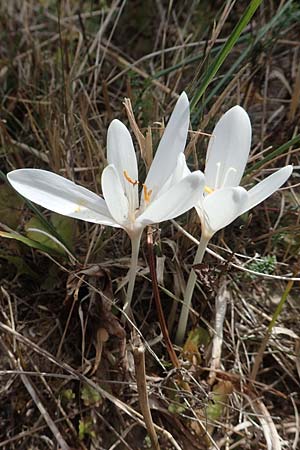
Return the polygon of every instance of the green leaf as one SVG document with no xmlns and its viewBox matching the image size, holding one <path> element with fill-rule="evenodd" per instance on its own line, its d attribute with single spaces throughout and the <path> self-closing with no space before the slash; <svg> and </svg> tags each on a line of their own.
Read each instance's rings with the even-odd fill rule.
<svg viewBox="0 0 300 450">
<path fill-rule="evenodd" d="M 184 357 L 193 362 L 195 357 L 197 358 L 199 365 L 201 362 L 201 355 L 199 349 L 202 347 L 207 348 L 208 345 L 211 339 L 209 334 L 207 330 L 201 327 L 199 327 L 194 329 L 189 332 L 188 337 L 184 345 L 182 350 Z"/>
<path fill-rule="evenodd" d="M 297 14 L 291 12 L 292 0 L 290 0 L 281 6 L 271 20 L 266 23 L 266 25 L 259 29 L 254 39 L 252 34 L 248 33 L 241 36 L 238 42 L 240 43 L 244 39 L 249 41 L 249 45 L 242 51 L 240 55 L 231 65 L 216 84 L 205 97 L 202 102 L 200 107 L 192 114 L 192 123 L 196 123 L 201 113 L 204 109 L 206 105 L 210 103 L 216 95 L 220 94 L 222 87 L 227 85 L 232 78 L 232 77 L 239 69 L 243 64 L 251 59 L 251 54 L 254 54 L 255 50 L 258 45 L 262 45 L 263 38 L 271 31 L 279 36 L 279 34 L 283 27 L 283 23 L 290 22 L 290 16 L 292 16 L 294 21 L 298 20 Z M 210 50 L 212 54 L 214 49 Z"/>
<path fill-rule="evenodd" d="M 44 223 L 39 220 L 41 218 L 33 217 L 25 224 L 26 235 L 31 239 L 44 245 L 50 249 L 54 250 L 61 254 L 66 254 L 62 246 L 61 246 L 48 236 L 53 234 L 49 232 L 48 226 L 47 228 Z M 64 243 L 66 243 L 67 248 L 72 248 L 73 246 L 76 229 L 76 225 L 73 219 L 53 213 L 51 215 L 51 223 L 55 230 L 56 237 L 58 235 L 60 236 L 60 240 Z M 38 232 L 30 229 L 38 229 L 47 234 L 48 235 Z"/>
<path fill-rule="evenodd" d="M 60 215 L 52 212 L 51 217 L 51 222 L 61 239 L 63 243 L 65 243 L 68 249 L 74 250 L 74 243 L 77 230 L 77 224 L 75 220 L 69 217 Z"/>
<path fill-rule="evenodd" d="M 57 253 L 52 249 L 43 244 L 33 240 L 16 232 L 6 232 L 0 231 L 0 237 L 1 237 L 9 239 L 13 239 L 23 243 L 24 244 L 32 248 L 34 248 L 42 251 L 46 253 Z"/>
<path fill-rule="evenodd" d="M 262 2 L 262 0 L 252 0 L 239 21 L 235 27 L 233 31 L 216 57 L 212 63 L 207 70 L 204 76 L 200 86 L 193 98 L 191 104 L 191 111 L 195 108 L 205 91 L 229 54 L 239 38 L 244 29 L 250 21 L 255 12 Z"/>
<path fill-rule="evenodd" d="M 64 242 L 62 237 L 61 237 L 52 223 L 46 219 L 37 207 L 32 202 L 18 194 L 15 194 L 15 198 L 18 198 L 28 206 L 40 220 L 41 224 L 43 224 L 43 231 L 45 231 L 63 243 L 64 246 L 68 248 L 68 250 L 72 253 L 70 249 L 68 247 L 67 243 Z M 10 184 L 8 183 L 6 175 L 1 171 L 0 172 L 0 179 L 3 179 L 10 188 Z"/>
<path fill-rule="evenodd" d="M 102 399 L 99 393 L 94 389 L 88 385 L 84 385 L 81 390 L 80 396 L 85 406 L 89 406 L 93 405 L 97 406 L 102 403 Z"/>
<path fill-rule="evenodd" d="M 93 422 L 91 418 L 82 420 L 79 421 L 79 439 L 82 440 L 87 436 L 93 438 L 97 437 L 96 436 L 96 434 L 93 428 L 94 428 Z"/>
<path fill-rule="evenodd" d="M 206 417 L 208 422 L 212 422 L 220 419 L 222 415 L 228 399 L 229 395 L 232 393 L 233 389 L 232 383 L 229 381 L 221 381 L 213 388 L 211 400 L 206 408 Z"/>
<path fill-rule="evenodd" d="M 76 396 L 72 389 L 68 388 L 62 390 L 61 395 L 62 399 L 67 400 L 65 401 L 70 402 L 76 398 Z"/>
</svg>

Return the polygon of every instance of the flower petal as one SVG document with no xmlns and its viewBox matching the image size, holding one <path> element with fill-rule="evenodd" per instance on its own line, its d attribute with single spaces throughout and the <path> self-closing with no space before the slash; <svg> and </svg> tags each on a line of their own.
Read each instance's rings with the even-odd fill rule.
<svg viewBox="0 0 300 450">
<path fill-rule="evenodd" d="M 133 185 L 129 180 L 130 178 L 134 181 L 138 181 L 138 173 L 137 160 L 131 136 L 126 126 L 119 120 L 115 119 L 111 123 L 108 130 L 107 139 L 107 159 L 109 164 L 113 164 L 118 174 L 129 202 L 132 202 L 132 210 L 138 208 L 138 184 Z M 129 178 L 128 179 L 124 176 L 124 170 Z"/>
<path fill-rule="evenodd" d="M 245 110 L 239 106 L 235 106 L 226 112 L 217 124 L 210 139 L 207 153 L 205 170 L 206 184 L 209 188 L 215 189 L 238 186 L 243 175 L 249 154 L 251 142 L 251 125 L 249 117 Z"/>
<path fill-rule="evenodd" d="M 178 155 L 183 152 L 185 147 L 189 124 L 189 102 L 186 94 L 184 91 L 180 96 L 176 104 L 160 142 L 146 179 L 145 183 L 148 188 L 152 190 L 152 195 L 153 201 L 160 189 L 175 169 L 177 162 Z"/>
<path fill-rule="evenodd" d="M 112 226 L 118 226 L 111 216 L 105 202 L 101 197 L 85 188 L 65 178 L 48 171 L 36 169 L 20 169 L 8 173 L 7 177 L 10 183 L 16 191 L 26 198 L 35 203 L 57 213 L 89 222 Z"/>
<path fill-rule="evenodd" d="M 241 187 L 236 187 L 234 188 L 227 188 L 216 191 L 204 197 L 202 208 L 198 205 L 196 208 L 200 218 L 202 226 L 202 232 L 211 237 L 214 233 L 228 225 L 235 220 L 238 216 L 242 214 L 244 205 L 247 203 L 248 197 L 247 191 Z"/>
<path fill-rule="evenodd" d="M 174 218 L 186 212 L 198 203 L 202 196 L 204 185 L 204 176 L 200 171 L 196 171 L 181 180 L 180 182 L 173 186 L 166 192 L 153 201 L 137 219 L 138 222 L 145 226 L 152 223 L 157 223 Z"/>
<path fill-rule="evenodd" d="M 248 201 L 246 206 L 243 210 L 243 212 L 246 212 L 265 200 L 281 187 L 287 180 L 290 176 L 293 170 L 293 166 L 289 165 L 282 168 L 271 175 L 256 185 L 248 191 Z"/>
<path fill-rule="evenodd" d="M 124 227 L 128 223 L 129 207 L 129 203 L 127 198 L 124 192 L 124 189 L 116 169 L 114 165 L 110 164 L 103 170 L 102 175 L 101 182 L 102 186 L 102 190 L 106 203 L 111 215 L 117 223 Z"/>
<path fill-rule="evenodd" d="M 167 181 L 164 184 L 159 191 L 159 195 L 161 195 L 167 191 L 169 189 L 175 184 L 176 184 L 180 181 L 186 176 L 190 174 L 191 174 L 191 172 L 187 166 L 184 153 L 180 153 L 177 159 L 177 164 L 173 174 L 171 174 Z"/>
<path fill-rule="evenodd" d="M 184 153 L 180 153 L 177 160 L 177 164 L 171 179 L 171 185 L 177 184 L 182 179 L 190 174 L 191 174 L 191 172 L 188 167 L 186 163 L 186 159 Z"/>
</svg>

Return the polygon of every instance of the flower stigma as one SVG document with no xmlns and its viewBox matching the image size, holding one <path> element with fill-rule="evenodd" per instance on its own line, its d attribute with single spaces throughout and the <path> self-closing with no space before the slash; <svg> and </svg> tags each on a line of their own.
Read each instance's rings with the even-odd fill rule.
<svg viewBox="0 0 300 450">
<path fill-rule="evenodd" d="M 135 180 L 129 176 L 127 171 L 125 169 L 123 172 L 124 176 L 128 182 L 132 184 L 134 186 L 140 183 L 139 182 L 138 180 Z"/>
<path fill-rule="evenodd" d="M 150 202 L 152 193 L 152 189 L 148 189 L 146 185 L 144 184 L 142 184 L 143 189 L 144 200 L 147 205 Z M 125 169 L 123 172 L 125 178 L 128 182 L 134 186 L 140 184 L 141 184 L 138 180 L 135 180 L 129 176 L 127 171 Z"/>
</svg>

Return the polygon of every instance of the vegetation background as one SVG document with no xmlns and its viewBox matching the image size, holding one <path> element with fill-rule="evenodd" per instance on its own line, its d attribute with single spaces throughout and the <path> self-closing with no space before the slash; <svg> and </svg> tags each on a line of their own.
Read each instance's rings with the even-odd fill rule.
<svg viewBox="0 0 300 450">
<path fill-rule="evenodd" d="M 0 253 L 0 449 L 146 449 L 152 446 L 140 411 L 129 326 L 122 323 L 122 309 L 131 245 L 124 232 L 76 221 L 44 211 L 16 195 L 6 184 L 5 173 L 16 168 L 28 167 L 45 168 L 67 177 L 100 194 L 100 180 L 105 161 L 106 130 L 113 117 L 129 123 L 123 103 L 125 97 L 130 98 L 136 122 L 143 133 L 151 131 L 154 150 L 179 93 L 186 90 L 192 102 L 191 129 L 186 153 L 191 167 L 203 168 L 208 137 L 221 114 L 236 103 L 248 110 L 253 126 L 253 145 L 243 184 L 249 186 L 275 169 L 291 162 L 295 166 L 293 177 L 281 191 L 216 236 L 209 247 L 226 261 L 207 254 L 203 265 L 198 269 L 199 283 L 193 301 L 189 329 L 197 328 L 182 350 L 175 347 L 181 368 L 173 368 L 161 333 L 153 297 L 146 234 L 142 244 L 134 302 L 135 322 L 145 347 L 147 384 L 151 411 L 162 449 L 260 449 L 299 448 L 300 307 L 299 302 L 299 194 L 300 2 L 290 0 L 240 1 L 91 0 L 0 0 L 0 149 L 2 176 L 0 193 L 1 246 Z M 180 302 L 196 245 L 173 224 L 167 222 L 154 231 L 154 250 L 162 306 L 172 341 L 175 333 Z M 228 302 L 221 364 L 213 388 L 208 380 L 216 298 L 224 285 Z M 177 220 L 183 229 L 198 239 L 201 231 L 194 211 Z M 258 353 L 262 359 L 254 380 L 250 375 Z M 53 236 L 67 247 L 67 252 L 49 236 Z"/>
</svg>

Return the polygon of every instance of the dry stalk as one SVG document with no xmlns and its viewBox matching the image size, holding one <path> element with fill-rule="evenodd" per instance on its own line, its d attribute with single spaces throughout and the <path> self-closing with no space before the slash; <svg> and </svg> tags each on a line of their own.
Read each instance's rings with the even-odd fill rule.
<svg viewBox="0 0 300 450">
<path fill-rule="evenodd" d="M 216 370 L 220 368 L 221 361 L 221 357 L 223 338 L 223 328 L 226 312 L 227 306 L 227 302 L 229 299 L 229 292 L 227 289 L 227 283 L 224 279 L 215 299 L 215 333 L 213 338 L 212 347 L 212 352 L 210 366 L 211 371 L 210 372 L 208 379 L 209 384 L 214 384 L 216 377 Z"/>
<path fill-rule="evenodd" d="M 125 108 L 126 112 L 130 125 L 137 140 L 139 146 L 140 152 L 148 171 L 152 163 L 153 155 L 152 138 L 151 127 L 149 126 L 145 136 L 143 134 L 140 130 L 135 118 L 130 98 L 125 98 L 123 104 Z"/>
<path fill-rule="evenodd" d="M 132 106 L 131 101 L 129 98 L 125 98 L 123 104 L 125 108 L 126 112 L 130 125 L 137 140 L 140 150 L 142 157 L 143 157 L 145 149 L 145 138 L 138 126 L 135 118 Z"/>
<path fill-rule="evenodd" d="M 20 377 L 25 387 L 32 399 L 34 403 L 40 412 L 47 425 L 51 431 L 57 442 L 61 450 L 70 450 L 69 446 L 64 439 L 58 428 L 46 409 L 40 398 L 37 393 L 32 382 L 29 378 L 25 373 L 23 368 L 21 362 L 17 360 L 11 351 L 7 347 L 6 350 L 9 355 L 10 359 L 12 363 L 15 367 L 20 375 Z"/>
<path fill-rule="evenodd" d="M 272 418 L 269 412 L 264 404 L 261 400 L 257 399 L 252 399 L 248 396 L 246 396 L 254 412 L 256 413 L 264 434 L 268 450 L 281 450 L 282 446 L 280 440 L 276 427 Z"/>
<path fill-rule="evenodd" d="M 1 322 L 0 323 L 0 330 L 16 338 L 16 340 L 29 348 L 33 351 L 47 359 L 51 363 L 64 370 L 74 379 L 85 383 L 97 391 L 102 397 L 110 402 L 118 409 L 122 411 L 141 425 L 146 427 L 143 416 L 128 405 L 104 389 L 92 380 L 78 372 L 65 362 L 59 360 L 46 350 L 42 348 L 29 339 L 7 325 Z M 160 433 L 173 445 L 176 450 L 182 450 L 182 449 L 174 438 L 171 433 L 159 426 L 154 424 L 155 429 Z"/>
<path fill-rule="evenodd" d="M 41 401 L 37 393 L 34 388 L 32 383 L 26 375 L 22 373 L 23 369 L 19 365 L 20 371 L 20 376 L 23 383 L 35 404 L 39 410 L 43 418 L 46 422 L 49 428 L 53 434 L 61 449 L 62 450 L 70 450 L 70 448 L 63 438 L 55 423 L 50 416 L 48 412 Z"/>
<path fill-rule="evenodd" d="M 139 402 L 142 413 L 145 421 L 146 427 L 150 437 L 152 445 L 155 450 L 160 450 L 160 446 L 158 441 L 158 437 L 154 426 L 150 409 L 148 396 L 147 389 L 146 379 L 145 362 L 145 348 L 139 336 L 133 329 L 131 342 L 135 366 L 136 379 L 139 398 Z"/>
<path fill-rule="evenodd" d="M 157 279 L 153 248 L 153 234 L 152 227 L 149 226 L 147 232 L 148 258 L 149 256 L 149 266 L 152 282 L 153 293 L 155 301 L 158 317 L 161 329 L 165 342 L 168 353 L 172 363 L 175 368 L 179 368 L 180 366 L 179 362 L 170 339 L 162 307 L 160 297 Z"/>
</svg>

